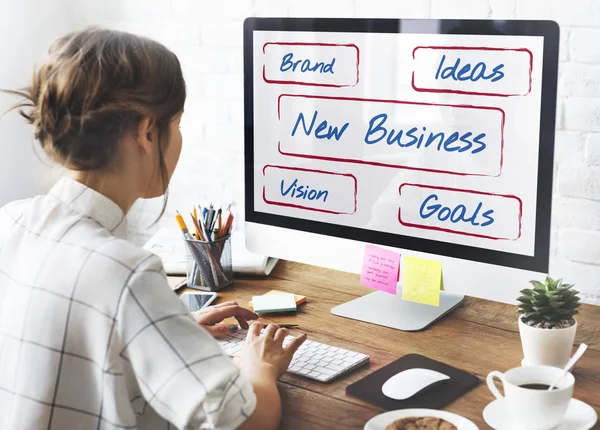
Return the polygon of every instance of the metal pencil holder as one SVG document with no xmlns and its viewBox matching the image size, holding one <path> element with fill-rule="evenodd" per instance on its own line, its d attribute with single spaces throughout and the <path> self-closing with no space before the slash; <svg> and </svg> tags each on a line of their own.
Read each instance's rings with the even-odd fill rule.
<svg viewBox="0 0 600 430">
<path fill-rule="evenodd" d="M 231 236 L 227 235 L 217 240 L 209 242 L 200 240 L 186 239 L 186 248 L 187 286 L 191 288 L 207 291 L 216 291 L 233 284 L 233 275 L 231 245 Z"/>
</svg>

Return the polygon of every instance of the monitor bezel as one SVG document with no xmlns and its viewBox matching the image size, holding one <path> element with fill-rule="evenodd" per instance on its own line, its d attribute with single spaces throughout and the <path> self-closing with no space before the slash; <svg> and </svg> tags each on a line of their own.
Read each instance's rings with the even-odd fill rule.
<svg viewBox="0 0 600 430">
<path fill-rule="evenodd" d="M 251 17 L 244 21 L 244 95 L 245 221 L 306 232 L 411 250 L 419 252 L 544 273 L 548 273 L 550 254 L 551 219 L 554 155 L 559 37 L 559 28 L 557 22 L 542 20 L 486 20 L 398 19 L 324 18 L 261 18 Z M 538 165 L 534 255 L 530 256 L 471 246 L 334 224 L 255 211 L 254 204 L 254 91 L 253 31 L 342 32 L 402 33 L 401 29 L 410 23 L 411 33 L 417 33 L 419 27 L 426 29 L 431 28 L 431 21 L 438 21 L 440 31 L 435 34 L 499 35 L 518 36 L 539 36 L 544 37 Z M 425 29 L 422 34 L 433 34 Z"/>
</svg>

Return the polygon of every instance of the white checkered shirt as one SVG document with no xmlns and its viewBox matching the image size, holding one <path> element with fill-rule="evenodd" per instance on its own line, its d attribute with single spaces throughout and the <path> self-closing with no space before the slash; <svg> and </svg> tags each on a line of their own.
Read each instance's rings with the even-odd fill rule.
<svg viewBox="0 0 600 430">
<path fill-rule="evenodd" d="M 197 325 L 181 301 L 169 288 L 161 262 L 157 257 L 125 240 L 126 220 L 120 208 L 108 198 L 73 180 L 64 178 L 47 195 L 9 204 L 0 210 L 0 430 L 57 429 L 222 429 L 237 428 L 253 411 L 257 402 L 252 387 L 208 332 Z"/>
</svg>

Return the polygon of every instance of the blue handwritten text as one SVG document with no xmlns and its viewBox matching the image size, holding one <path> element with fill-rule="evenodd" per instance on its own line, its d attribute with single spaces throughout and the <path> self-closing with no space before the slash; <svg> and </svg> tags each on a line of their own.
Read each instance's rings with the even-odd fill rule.
<svg viewBox="0 0 600 430">
<path fill-rule="evenodd" d="M 285 180 L 281 180 L 280 188 L 281 194 L 284 197 L 289 195 L 292 198 L 300 199 L 317 200 L 327 201 L 328 194 L 329 194 L 327 190 L 320 190 L 310 189 L 310 187 L 306 185 L 298 185 L 298 179 L 296 178 L 288 187 L 285 183 Z"/>
<path fill-rule="evenodd" d="M 348 121 L 339 130 L 338 127 L 329 125 L 327 121 L 324 120 L 319 123 L 314 131 L 314 136 L 318 139 L 325 139 L 330 140 L 334 137 L 338 142 L 349 125 Z M 298 127 L 301 123 L 304 132 L 307 136 L 311 134 L 317 120 L 318 112 L 315 109 L 309 126 L 307 126 L 305 117 L 303 113 L 299 114 L 292 130 L 291 137 L 295 136 Z"/>
<path fill-rule="evenodd" d="M 492 72 L 486 75 L 486 72 L 490 67 L 483 62 L 478 62 L 474 67 L 469 63 L 464 64 L 459 70 L 461 62 L 461 58 L 457 58 L 454 64 L 443 68 L 446 59 L 446 55 L 442 55 L 435 77 L 437 81 L 440 77 L 443 80 L 451 78 L 456 81 L 465 81 L 469 80 L 475 82 L 479 80 L 490 80 L 492 83 L 500 80 L 506 75 L 501 70 L 504 66 L 504 64 L 496 65 L 492 70 Z"/>
<path fill-rule="evenodd" d="M 329 63 L 321 62 L 313 62 L 309 59 L 305 59 L 293 60 L 293 53 L 287 53 L 282 58 L 280 69 L 281 72 L 285 72 L 290 70 L 293 72 L 299 71 L 303 73 L 310 72 L 327 73 L 334 74 L 334 65 L 336 60 L 335 56 Z"/>
<path fill-rule="evenodd" d="M 439 197 L 435 194 L 431 194 L 423 201 L 420 207 L 419 214 L 422 219 L 426 219 L 435 216 L 438 220 L 443 222 L 448 220 L 455 224 L 460 222 L 470 224 L 474 226 L 478 226 L 485 227 L 494 223 L 494 219 L 492 216 L 495 210 L 491 209 L 487 210 L 480 215 L 483 206 L 483 202 L 479 202 L 475 210 L 471 213 L 464 204 L 459 204 L 453 207 L 445 206 L 439 203 L 431 203 L 439 201 Z"/>
<path fill-rule="evenodd" d="M 429 132 L 427 136 L 427 127 L 421 127 L 422 131 L 417 127 L 413 127 L 407 130 L 397 129 L 383 126 L 388 119 L 388 114 L 381 113 L 371 118 L 369 122 L 369 126 L 364 138 L 365 143 L 369 145 L 375 144 L 385 139 L 388 145 L 392 145 L 396 144 L 400 147 L 410 147 L 414 145 L 419 149 L 423 146 L 427 148 L 433 144 L 440 151 L 452 152 L 456 151 L 460 153 L 469 151 L 473 154 L 479 153 L 485 149 L 487 145 L 482 141 L 486 137 L 486 133 L 481 133 L 473 137 L 473 132 L 467 132 L 461 133 L 457 132 L 449 133 L 439 132 L 437 133 Z"/>
</svg>

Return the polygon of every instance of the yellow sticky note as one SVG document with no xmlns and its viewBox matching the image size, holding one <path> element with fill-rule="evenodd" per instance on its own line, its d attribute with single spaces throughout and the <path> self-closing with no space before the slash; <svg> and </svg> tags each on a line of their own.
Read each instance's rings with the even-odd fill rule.
<svg viewBox="0 0 600 430">
<path fill-rule="evenodd" d="M 405 257 L 403 269 L 402 299 L 405 300 L 439 307 L 441 283 L 442 266 L 441 262 L 410 257 Z"/>
</svg>

